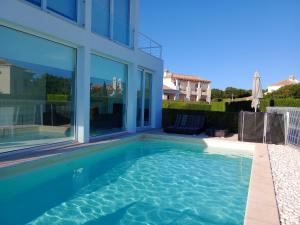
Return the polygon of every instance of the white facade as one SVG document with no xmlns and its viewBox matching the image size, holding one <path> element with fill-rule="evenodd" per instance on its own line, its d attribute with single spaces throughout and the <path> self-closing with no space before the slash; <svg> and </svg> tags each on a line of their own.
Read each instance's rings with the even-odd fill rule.
<svg viewBox="0 0 300 225">
<path fill-rule="evenodd" d="M 90 141 L 90 96 L 91 74 L 91 62 L 92 54 L 96 56 L 100 56 L 108 60 L 113 60 L 126 65 L 127 73 L 125 127 L 124 131 L 135 132 L 139 129 L 143 129 L 143 124 L 137 129 L 137 90 L 139 85 L 137 81 L 141 71 L 149 72 L 152 76 L 151 84 L 150 109 L 150 116 L 151 123 L 144 127 L 159 128 L 161 125 L 162 91 L 163 61 L 159 58 L 150 55 L 140 50 L 138 46 L 139 24 L 139 0 L 130 0 L 130 12 L 129 25 L 131 33 L 128 35 L 130 40 L 128 46 L 118 43 L 110 38 L 104 37 L 92 32 L 92 0 L 78 1 L 77 10 L 77 22 L 72 21 L 46 9 L 44 5 L 46 1 L 42 0 L 42 7 L 38 7 L 26 1 L 20 0 L 0 0 L 0 25 L 27 34 L 31 34 L 35 36 L 76 49 L 75 88 L 74 104 L 75 120 L 74 124 L 75 128 L 74 140 L 82 143 Z M 3 82 L 1 88 L 8 92 L 7 87 L 3 87 Z M 1 140 L 1 128 L 0 130 L 0 142 Z M 1 47 L 0 49 L 0 60 L 1 58 Z M 0 42 L 3 41 L 0 35 Z M 112 32 L 111 26 L 110 31 Z"/>
<path fill-rule="evenodd" d="M 165 71 L 163 81 L 163 97 L 162 95 L 163 100 L 172 100 L 177 101 L 175 100 L 188 101 L 205 101 L 210 103 L 211 99 L 211 82 L 200 78 L 195 76 L 173 73 L 169 71 Z"/>
<path fill-rule="evenodd" d="M 276 91 L 282 87 L 283 86 L 277 85 L 270 85 L 272 86 L 268 86 L 267 91 L 267 93 L 271 93 L 275 91 Z"/>
<path fill-rule="evenodd" d="M 268 86 L 267 89 L 267 93 L 271 93 L 278 90 L 282 87 L 289 85 L 298 84 L 299 82 L 294 75 L 292 75 L 286 80 L 280 81 L 274 84 Z"/>
</svg>

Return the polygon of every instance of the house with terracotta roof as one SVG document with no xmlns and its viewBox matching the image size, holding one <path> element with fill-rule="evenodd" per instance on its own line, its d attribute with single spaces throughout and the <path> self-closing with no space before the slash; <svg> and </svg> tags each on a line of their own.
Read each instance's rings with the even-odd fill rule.
<svg viewBox="0 0 300 225">
<path fill-rule="evenodd" d="M 282 87 L 295 84 L 298 84 L 299 82 L 294 75 L 292 75 L 286 80 L 284 80 L 280 81 L 268 86 L 268 91 L 266 92 L 271 93 L 281 88 Z"/>
<path fill-rule="evenodd" d="M 163 83 L 163 100 L 186 101 L 202 101 L 211 102 L 211 81 L 202 78 L 197 76 L 174 73 L 167 70 L 164 72 Z"/>
</svg>

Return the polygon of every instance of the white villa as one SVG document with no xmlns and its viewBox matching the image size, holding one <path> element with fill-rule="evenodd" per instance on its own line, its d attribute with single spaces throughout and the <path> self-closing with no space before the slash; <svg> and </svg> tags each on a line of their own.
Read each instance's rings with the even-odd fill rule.
<svg viewBox="0 0 300 225">
<path fill-rule="evenodd" d="M 200 78 L 200 77 L 175 73 L 169 71 L 165 71 L 163 81 L 163 100 L 172 100 L 177 101 L 175 100 L 186 101 L 202 101 L 211 102 L 211 81 Z"/>
<path fill-rule="evenodd" d="M 140 129 L 157 128 L 161 126 L 163 62 L 161 58 L 161 46 L 139 31 L 140 4 L 139 0 L 90 0 L 80 1 L 74 0 L 68 1 L 32 0 L 1 0 L 0 16 L 0 152 L 35 147 L 39 148 L 51 144 L 59 145 L 74 142 L 84 143 L 96 138 L 127 132 L 133 133 Z"/>
<path fill-rule="evenodd" d="M 298 84 L 299 82 L 294 75 L 291 75 L 287 80 L 283 80 L 268 86 L 267 89 L 268 90 L 267 93 L 271 93 L 281 88 L 282 87 L 289 85 Z"/>
</svg>

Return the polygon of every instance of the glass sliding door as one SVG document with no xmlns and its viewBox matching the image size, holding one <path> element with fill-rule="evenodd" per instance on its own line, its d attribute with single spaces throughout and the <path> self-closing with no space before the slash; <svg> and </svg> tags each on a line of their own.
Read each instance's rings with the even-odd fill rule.
<svg viewBox="0 0 300 225">
<path fill-rule="evenodd" d="M 138 74 L 137 87 L 137 122 L 137 127 L 146 127 L 151 125 L 151 106 L 152 86 L 152 74 L 143 70 L 140 70 Z"/>
<path fill-rule="evenodd" d="M 151 123 L 151 99 L 152 81 L 152 74 L 145 72 L 144 75 L 145 84 L 143 85 L 145 86 L 144 91 L 144 126 L 149 126 Z"/>
<path fill-rule="evenodd" d="M 70 47 L 25 33 L 20 32 L 0 25 L 0 144 L 0 151 L 13 150 L 23 147 L 74 139 L 74 91 L 76 60 L 76 50 Z"/>
<path fill-rule="evenodd" d="M 115 61 L 99 56 L 93 54 L 91 58 L 91 63 L 90 106 L 90 132 L 91 136 L 96 136 L 121 131 L 125 129 L 126 113 L 126 107 L 127 93 L 126 89 L 127 85 L 127 78 L 128 68 L 126 64 Z"/>
<path fill-rule="evenodd" d="M 143 71 L 139 71 L 139 73 L 137 79 L 137 116 L 136 125 L 137 127 L 141 127 L 142 125 L 143 115 L 142 117 L 143 109 L 143 95 L 144 97 L 143 88 L 144 90 L 143 83 Z"/>
</svg>

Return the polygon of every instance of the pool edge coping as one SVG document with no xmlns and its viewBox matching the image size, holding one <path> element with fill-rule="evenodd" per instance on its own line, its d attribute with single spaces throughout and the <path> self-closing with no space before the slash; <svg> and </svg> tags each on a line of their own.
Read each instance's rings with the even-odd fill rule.
<svg viewBox="0 0 300 225">
<path fill-rule="evenodd" d="M 253 156 L 252 166 L 250 179 L 248 193 L 247 202 L 244 219 L 244 225 L 280 225 L 280 221 L 273 180 L 267 144 L 258 144 L 257 142 Z"/>
</svg>

